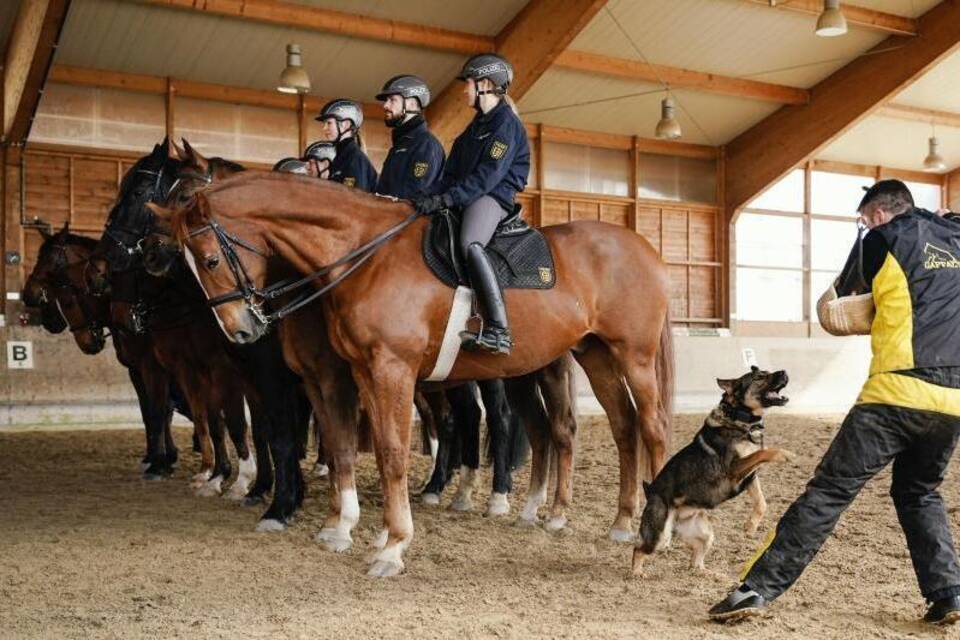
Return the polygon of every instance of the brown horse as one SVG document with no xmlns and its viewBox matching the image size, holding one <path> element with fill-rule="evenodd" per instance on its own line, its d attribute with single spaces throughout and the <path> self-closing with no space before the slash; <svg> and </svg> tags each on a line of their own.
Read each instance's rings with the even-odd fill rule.
<svg viewBox="0 0 960 640">
<path fill-rule="evenodd" d="M 396 229 L 388 247 L 376 253 L 324 297 L 323 308 L 331 346 L 349 365 L 364 405 L 371 415 L 375 450 L 383 485 L 385 534 L 376 543 L 383 549 L 372 558 L 371 575 L 391 576 L 403 571 L 402 553 L 414 536 L 406 478 L 415 381 L 427 377 L 437 359 L 453 293 L 429 272 L 420 256 L 420 243 L 426 220 L 416 219 L 409 204 L 389 202 L 333 184 L 283 175 L 264 174 L 235 176 L 201 193 L 172 216 L 172 224 L 227 336 L 237 343 L 253 342 L 265 333 L 268 324 L 256 293 L 266 287 L 270 257 L 280 257 L 304 275 L 332 264 L 388 229 Z M 547 291 L 508 290 L 506 298 L 517 347 L 507 357 L 461 352 L 449 377 L 453 381 L 523 376 L 543 368 L 573 349 L 608 416 L 620 454 L 620 500 L 614 530 L 629 536 L 638 505 L 638 464 L 645 453 L 644 475 L 651 478 L 664 464 L 670 433 L 672 361 L 666 270 L 651 246 L 633 231 L 601 223 L 579 222 L 543 230 L 555 256 L 557 286 Z M 557 461 L 569 478 L 573 448 Z M 335 277 L 351 269 L 341 264 L 328 275 Z"/>
</svg>

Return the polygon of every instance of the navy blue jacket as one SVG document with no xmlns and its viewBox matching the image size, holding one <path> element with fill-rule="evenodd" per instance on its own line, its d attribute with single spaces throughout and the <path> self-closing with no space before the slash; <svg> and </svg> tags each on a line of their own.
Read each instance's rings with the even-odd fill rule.
<svg viewBox="0 0 960 640">
<path fill-rule="evenodd" d="M 422 116 L 418 115 L 392 130 L 392 146 L 384 162 L 376 188 L 376 193 L 411 200 L 428 192 L 433 183 L 440 177 L 444 165 L 445 155 L 442 145 L 429 130 Z"/>
<path fill-rule="evenodd" d="M 486 114 L 478 113 L 467 128 L 455 141 L 440 180 L 432 189 L 432 193 L 446 195 L 454 208 L 464 208 L 485 195 L 490 195 L 506 210 L 512 212 L 516 194 L 524 190 L 529 175 L 530 157 L 527 135 L 522 123 L 504 99 L 500 104 Z"/>
<path fill-rule="evenodd" d="M 337 145 L 337 154 L 329 169 L 329 179 L 367 192 L 373 192 L 377 182 L 377 173 L 369 159 L 357 143 L 355 138 L 351 137 L 341 140 Z"/>
</svg>

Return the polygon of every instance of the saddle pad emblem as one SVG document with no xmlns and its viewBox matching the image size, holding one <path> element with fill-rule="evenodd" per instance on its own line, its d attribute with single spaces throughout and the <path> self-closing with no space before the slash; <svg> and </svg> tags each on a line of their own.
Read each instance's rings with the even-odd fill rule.
<svg viewBox="0 0 960 640">
<path fill-rule="evenodd" d="M 413 170 L 413 174 L 415 178 L 422 178 L 426 176 L 429 166 L 428 162 L 415 162 Z"/>
<path fill-rule="evenodd" d="M 548 267 L 539 267 L 539 274 L 540 280 L 544 283 L 550 283 L 552 279 L 552 270 Z"/>
<path fill-rule="evenodd" d="M 503 158 L 509 146 L 505 143 L 500 141 L 494 141 L 492 145 L 490 151 L 490 155 L 492 159 L 498 160 Z"/>
<path fill-rule="evenodd" d="M 356 178 L 352 177 L 347 177 L 343 179 L 343 184 L 348 187 L 354 187 L 356 183 Z"/>
</svg>

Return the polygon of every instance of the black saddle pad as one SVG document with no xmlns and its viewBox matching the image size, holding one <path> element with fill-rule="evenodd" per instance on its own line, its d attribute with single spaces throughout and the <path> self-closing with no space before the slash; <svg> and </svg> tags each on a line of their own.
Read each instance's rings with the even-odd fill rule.
<svg viewBox="0 0 960 640">
<path fill-rule="evenodd" d="M 542 233 L 528 225 L 520 216 L 518 211 L 503 221 L 486 249 L 502 288 L 533 289 L 551 289 L 555 282 L 555 270 L 551 251 Z M 448 286 L 469 285 L 466 268 L 459 247 L 460 219 L 458 213 L 434 214 L 425 230 L 423 237 L 423 254 L 425 262 L 432 272 Z"/>
</svg>

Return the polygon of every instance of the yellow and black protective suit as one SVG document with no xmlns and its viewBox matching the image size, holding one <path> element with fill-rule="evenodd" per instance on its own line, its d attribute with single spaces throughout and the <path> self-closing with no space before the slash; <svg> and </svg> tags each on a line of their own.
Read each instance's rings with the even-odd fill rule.
<svg viewBox="0 0 960 640">
<path fill-rule="evenodd" d="M 804 492 L 789 508 L 743 576 L 744 584 L 770 601 L 785 592 L 798 578 L 832 530 L 841 515 L 868 480 L 893 461 L 892 496 L 923 596 L 931 601 L 960 594 L 960 568 L 941 497 L 937 492 L 960 433 L 960 224 L 916 208 L 869 232 L 863 243 L 863 271 L 867 286 L 872 289 L 877 312 L 871 328 L 872 359 L 869 377 Z"/>
</svg>

